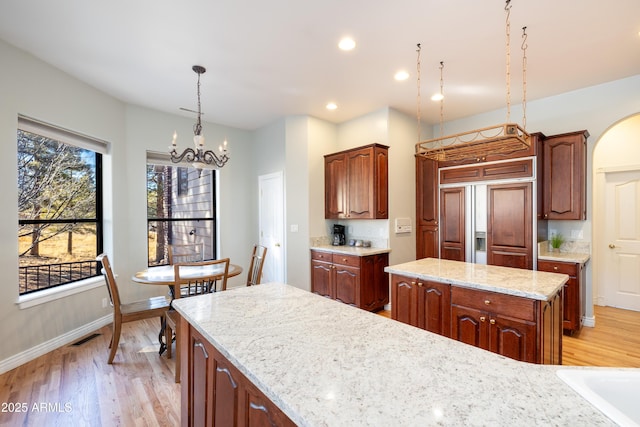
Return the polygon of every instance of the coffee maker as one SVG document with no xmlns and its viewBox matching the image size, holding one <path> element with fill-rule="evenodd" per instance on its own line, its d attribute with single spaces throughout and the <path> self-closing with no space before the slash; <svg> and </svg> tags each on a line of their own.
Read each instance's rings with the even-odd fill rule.
<svg viewBox="0 0 640 427">
<path fill-rule="evenodd" d="M 345 228 L 343 225 L 335 224 L 333 226 L 333 234 L 332 245 L 337 246 L 341 245 L 345 245 L 346 241 L 345 232 Z"/>
</svg>

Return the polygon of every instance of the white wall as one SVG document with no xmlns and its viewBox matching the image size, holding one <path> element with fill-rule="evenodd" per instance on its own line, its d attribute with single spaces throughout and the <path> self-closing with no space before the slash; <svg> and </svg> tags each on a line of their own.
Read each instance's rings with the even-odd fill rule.
<svg viewBox="0 0 640 427">
<path fill-rule="evenodd" d="M 5 204 L 0 225 L 0 269 L 3 273 L 0 289 L 0 371 L 12 368 L 15 363 L 49 350 L 51 345 L 62 345 L 85 327 L 110 316 L 111 308 L 102 308 L 102 300 L 107 294 L 105 285 L 22 310 L 18 308 L 17 211 L 17 157 L 16 134 L 18 113 L 107 141 L 110 153 L 104 157 L 105 251 L 111 256 L 124 301 L 155 294 L 167 294 L 164 288 L 131 284 L 128 277 L 147 266 L 146 182 L 145 167 L 147 150 L 167 152 L 174 129 L 179 133 L 179 145 L 184 147 L 192 144 L 192 119 L 127 105 L 75 79 L 0 40 L 0 56 L 4 60 L 0 79 L 0 136 L 6 155 L 0 158 L 0 183 Z M 209 144 L 229 138 L 231 160 L 219 173 L 220 220 L 221 224 L 220 253 L 247 269 L 251 246 L 255 240 L 251 226 L 253 215 L 246 196 L 255 179 L 247 165 L 252 165 L 252 133 L 205 122 L 204 133 Z M 232 280 L 243 281 L 244 276 Z"/>
</svg>

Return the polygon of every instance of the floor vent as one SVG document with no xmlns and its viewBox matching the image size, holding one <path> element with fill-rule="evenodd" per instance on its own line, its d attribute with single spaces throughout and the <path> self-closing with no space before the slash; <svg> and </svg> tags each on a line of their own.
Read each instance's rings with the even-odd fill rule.
<svg viewBox="0 0 640 427">
<path fill-rule="evenodd" d="M 78 346 L 82 345 L 91 340 L 101 335 L 97 333 L 92 334 L 70 345 L 74 346 Z"/>
</svg>

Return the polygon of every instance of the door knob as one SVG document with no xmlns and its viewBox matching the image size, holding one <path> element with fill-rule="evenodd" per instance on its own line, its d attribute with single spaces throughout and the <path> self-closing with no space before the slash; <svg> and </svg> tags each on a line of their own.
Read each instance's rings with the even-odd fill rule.
<svg viewBox="0 0 640 427">
<path fill-rule="evenodd" d="M 612 249 L 614 249 L 616 247 L 615 244 L 609 244 L 608 247 Z"/>
<path fill-rule="evenodd" d="M 276 243 L 275 246 L 276 247 L 280 247 L 281 246 L 280 243 Z"/>
</svg>

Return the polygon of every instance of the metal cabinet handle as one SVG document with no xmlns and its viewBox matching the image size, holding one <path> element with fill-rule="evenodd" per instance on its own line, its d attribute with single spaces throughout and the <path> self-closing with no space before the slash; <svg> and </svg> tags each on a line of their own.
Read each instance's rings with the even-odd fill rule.
<svg viewBox="0 0 640 427">
<path fill-rule="evenodd" d="M 481 316 L 480 319 L 481 322 L 485 322 L 486 321 L 486 317 L 485 316 Z"/>
<path fill-rule="evenodd" d="M 204 354 L 205 358 L 206 359 L 210 358 L 207 352 L 205 347 L 202 342 L 197 342 L 195 343 L 194 344 L 194 348 L 200 348 Z"/>
<path fill-rule="evenodd" d="M 490 300 L 486 300 L 484 301 L 485 305 L 490 305 Z"/>
<path fill-rule="evenodd" d="M 558 270 L 558 266 L 554 266 L 553 268 L 556 272 Z"/>
<path fill-rule="evenodd" d="M 495 319 L 491 319 L 490 322 L 490 324 L 494 325 L 496 322 L 496 320 Z"/>
<path fill-rule="evenodd" d="M 418 286 L 421 287 L 423 286 L 423 283 L 422 282 L 418 282 Z"/>
<path fill-rule="evenodd" d="M 617 246 L 614 244 L 609 244 L 608 247 L 612 249 L 613 249 Z"/>
</svg>

